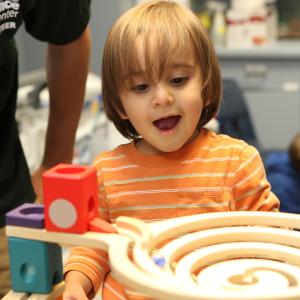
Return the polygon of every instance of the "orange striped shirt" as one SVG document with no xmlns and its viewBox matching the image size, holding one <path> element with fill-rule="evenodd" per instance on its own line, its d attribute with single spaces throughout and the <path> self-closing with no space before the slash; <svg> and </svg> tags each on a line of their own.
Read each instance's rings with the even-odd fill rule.
<svg viewBox="0 0 300 300">
<path fill-rule="evenodd" d="M 266 179 L 265 171 L 261 159 L 257 150 L 243 141 L 235 139 L 225 135 L 218 135 L 203 128 L 198 138 L 178 151 L 159 155 L 144 155 L 136 150 L 134 142 L 120 146 L 111 151 L 100 154 L 96 159 L 94 163 L 98 171 L 100 211 L 100 216 L 113 224 L 118 216 L 128 216 L 137 218 L 147 221 L 155 221 L 188 215 L 211 212 L 243 210 L 265 211 L 278 210 L 279 206 L 279 200 L 270 190 L 270 185 Z M 106 275 L 109 270 L 107 255 L 98 250 L 93 250 L 80 247 L 73 249 L 64 271 L 77 270 L 85 273 L 90 278 L 94 285 L 96 291 L 105 277 L 102 299 L 148 299 L 123 290 L 111 277 Z"/>
</svg>

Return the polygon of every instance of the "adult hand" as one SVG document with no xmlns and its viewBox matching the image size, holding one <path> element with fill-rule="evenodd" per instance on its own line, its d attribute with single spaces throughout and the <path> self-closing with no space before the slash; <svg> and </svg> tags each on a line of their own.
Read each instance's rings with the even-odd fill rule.
<svg viewBox="0 0 300 300">
<path fill-rule="evenodd" d="M 31 179 L 34 190 L 36 194 L 36 202 L 39 203 L 43 203 L 43 189 L 42 178 L 42 174 L 48 169 L 40 165 L 40 167 L 31 174 Z"/>
</svg>

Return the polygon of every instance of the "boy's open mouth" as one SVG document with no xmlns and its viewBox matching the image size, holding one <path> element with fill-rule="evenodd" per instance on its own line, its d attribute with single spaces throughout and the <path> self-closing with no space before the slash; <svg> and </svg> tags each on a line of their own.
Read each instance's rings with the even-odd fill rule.
<svg viewBox="0 0 300 300">
<path fill-rule="evenodd" d="M 178 115 L 174 116 L 172 116 L 164 118 L 159 119 L 153 122 L 153 123 L 158 129 L 163 130 L 169 130 L 175 127 L 178 123 L 180 119 L 180 116 Z"/>
</svg>

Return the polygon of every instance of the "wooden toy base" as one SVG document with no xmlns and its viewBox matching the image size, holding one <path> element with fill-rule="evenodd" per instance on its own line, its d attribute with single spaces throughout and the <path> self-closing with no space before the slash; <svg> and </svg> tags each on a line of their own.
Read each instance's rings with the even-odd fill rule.
<svg viewBox="0 0 300 300">
<path fill-rule="evenodd" d="M 124 217 L 118 218 L 116 222 L 117 234 L 109 234 L 90 232 L 79 234 L 48 232 L 44 229 L 39 229 L 11 226 L 7 226 L 7 235 L 15 237 L 58 243 L 71 246 L 83 245 L 89 247 L 97 247 L 108 251 L 113 275 L 122 283 L 133 290 L 147 295 L 156 299 L 195 300 L 203 299 L 210 300 L 255 300 L 260 299 L 267 300 L 300 299 L 300 231 L 300 216 L 295 214 L 264 212 L 223 212 L 204 214 L 178 218 L 165 221 L 147 224 L 140 220 Z M 14 298 L 16 293 L 11 293 L 3 299 L 54 299 L 52 298 L 22 298 Z M 128 249 L 133 246 L 133 263 L 128 256 Z M 286 228 L 292 228 L 298 230 L 290 230 Z"/>
</svg>

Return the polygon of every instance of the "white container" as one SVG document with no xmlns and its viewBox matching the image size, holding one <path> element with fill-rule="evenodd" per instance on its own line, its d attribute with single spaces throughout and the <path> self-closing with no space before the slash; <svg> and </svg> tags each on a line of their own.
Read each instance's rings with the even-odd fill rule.
<svg viewBox="0 0 300 300">
<path fill-rule="evenodd" d="M 252 45 L 249 28 L 249 22 L 248 22 L 250 15 L 246 11 L 242 11 L 234 9 L 229 9 L 226 14 L 227 25 L 226 32 L 226 46 L 230 48 L 243 48 L 252 46 Z"/>
<path fill-rule="evenodd" d="M 274 23 L 274 20 L 269 20 L 270 16 L 269 11 L 265 5 L 264 0 L 243 1 L 239 0 L 233 0 L 232 4 L 234 8 L 230 9 L 227 13 L 226 20 L 227 18 L 227 28 L 226 45 L 231 48 L 252 47 L 264 46 L 270 41 L 269 36 L 271 29 L 271 21 Z"/>
<path fill-rule="evenodd" d="M 268 12 L 266 8 L 262 7 L 263 8 L 258 8 L 251 11 L 249 22 L 249 31 L 251 44 L 254 46 L 259 46 L 266 45 L 268 41 Z"/>
<path fill-rule="evenodd" d="M 241 10 L 241 11 L 246 10 L 252 10 L 258 8 L 263 8 L 265 5 L 265 0 L 246 0 L 248 1 L 242 0 L 231 0 L 230 4 L 232 9 Z"/>
</svg>

